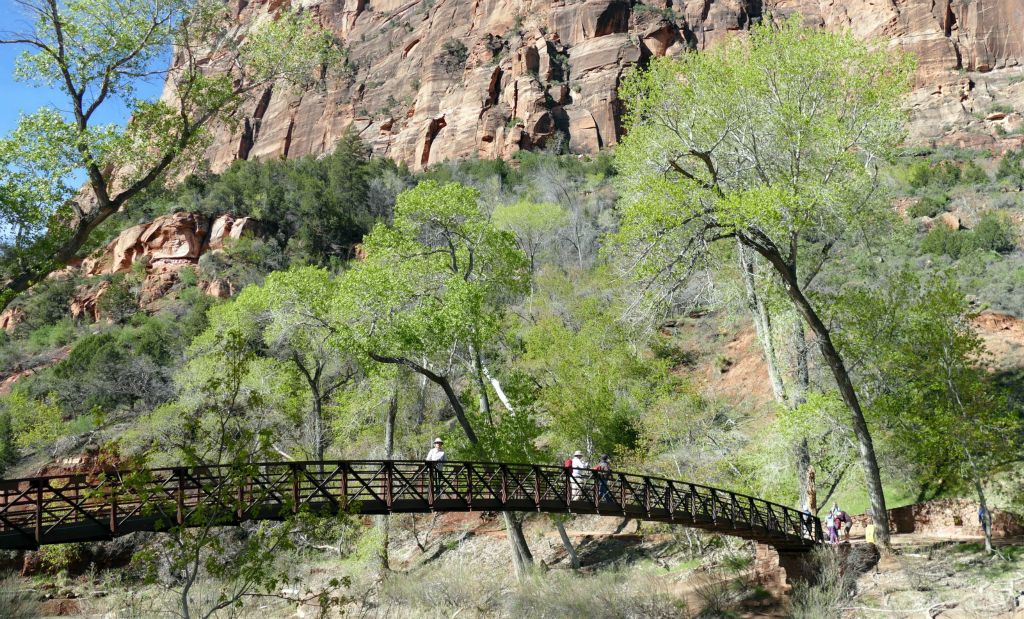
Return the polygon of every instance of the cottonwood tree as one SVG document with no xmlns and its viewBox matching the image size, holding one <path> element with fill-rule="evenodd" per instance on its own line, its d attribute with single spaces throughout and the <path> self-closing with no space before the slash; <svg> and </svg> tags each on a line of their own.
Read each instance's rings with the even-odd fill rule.
<svg viewBox="0 0 1024 619">
<path fill-rule="evenodd" d="M 14 74 L 17 79 L 59 92 L 62 98 L 56 107 L 44 107 L 21 118 L 13 132 L 0 142 L 0 220 L 7 231 L 0 262 L 0 305 L 89 249 L 88 240 L 95 229 L 136 195 L 168 178 L 181 174 L 203 151 L 209 127 L 220 122 L 232 122 L 241 108 L 274 87 L 313 86 L 340 58 L 339 46 L 308 14 L 290 10 L 278 11 L 275 19 L 262 20 L 242 37 L 223 2 L 209 0 L 15 0 L 28 23 L 19 31 L 0 31 L 0 42 L 22 49 Z M 166 78 L 164 95 L 159 101 L 144 101 L 134 98 L 140 80 Z M 132 119 L 124 126 L 101 123 L 104 110 L 126 104 Z M 173 69 L 163 66 L 173 50 Z"/>
<path fill-rule="evenodd" d="M 854 384 L 815 301 L 805 291 L 821 260 L 863 227 L 888 213 L 878 181 L 878 169 L 903 137 L 904 114 L 900 109 L 901 94 L 907 91 L 912 62 L 857 41 L 848 33 L 824 33 L 802 28 L 796 18 L 774 27 L 766 24 L 708 51 L 653 61 L 647 69 L 631 74 L 620 91 L 628 109 L 625 119 L 627 136 L 616 152 L 616 162 L 620 171 L 622 226 L 615 249 L 630 272 L 645 283 L 657 302 L 672 302 L 691 275 L 705 269 L 716 255 L 711 246 L 720 241 L 739 245 L 764 260 L 814 337 L 849 412 L 849 424 L 855 434 L 880 543 L 888 544 L 888 524 L 881 478 L 872 438 Z"/>
<path fill-rule="evenodd" d="M 856 361 L 870 396 L 869 412 L 891 436 L 890 440 L 922 481 L 940 480 L 944 488 L 955 490 L 960 483 L 973 489 L 987 516 L 985 534 L 987 551 L 992 551 L 990 510 L 985 489 L 986 478 L 1004 464 L 1015 460 L 1021 454 L 1019 412 L 994 383 L 988 367 L 989 355 L 971 320 L 975 317 L 966 298 L 952 280 L 923 279 L 910 272 L 899 272 L 883 285 L 848 287 L 836 302 L 835 320 L 844 326 L 837 339 L 841 350 Z"/>
<path fill-rule="evenodd" d="M 502 432 L 521 424 L 524 416 L 502 415 L 492 403 L 492 393 L 501 398 L 500 384 L 486 362 L 492 344 L 500 334 L 507 306 L 529 290 L 529 267 L 512 234 L 495 228 L 478 205 L 478 191 L 458 184 L 426 181 L 398 196 L 392 225 L 379 224 L 364 240 L 365 258 L 342 276 L 337 302 L 338 321 L 349 325 L 352 347 L 374 363 L 402 366 L 426 378 L 443 391 L 471 450 L 493 458 L 512 439 Z M 525 575 L 532 558 L 519 524 L 509 512 L 503 513 L 519 575 Z M 475 397 L 478 404 L 476 411 L 466 405 Z"/>
<path fill-rule="evenodd" d="M 173 427 L 173 432 L 153 434 L 153 447 L 172 458 L 177 466 L 190 467 L 220 465 L 216 470 L 220 478 L 205 481 L 200 495 L 205 499 L 188 513 L 184 521 L 167 523 L 160 542 L 146 546 L 134 559 L 145 568 L 145 581 L 171 592 L 171 614 L 185 619 L 212 617 L 227 608 L 240 608 L 248 599 L 271 598 L 319 606 L 322 612 L 339 601 L 331 594 L 343 583 L 335 578 L 319 591 L 307 588 L 284 558 L 296 547 L 296 533 L 308 534 L 325 528 L 290 503 L 291 498 L 274 495 L 283 516 L 282 522 L 263 523 L 244 529 L 237 528 L 236 515 L 248 507 L 237 491 L 259 474 L 258 463 L 273 459 L 272 432 L 262 420 L 266 404 L 259 389 L 252 389 L 253 364 L 259 362 L 242 332 L 227 331 L 218 342 L 219 362 L 212 371 L 188 376 L 195 381 L 187 396 L 151 414 L 147 427 Z M 154 482 L 144 468 L 122 478 L 123 485 L 144 497 Z M 165 505 L 163 513 L 174 513 L 173 504 Z M 301 592 L 297 595 L 284 592 L 285 588 Z M 160 575 L 164 566 L 168 577 Z"/>
<path fill-rule="evenodd" d="M 308 408 L 303 420 L 303 450 L 310 459 L 322 460 L 331 438 L 324 412 L 338 391 L 352 382 L 358 371 L 352 356 L 348 354 L 339 335 L 339 325 L 335 324 L 334 299 L 338 287 L 336 281 L 326 269 L 309 266 L 271 273 L 262 285 L 246 287 L 232 302 L 210 309 L 210 326 L 196 341 L 196 348 L 211 346 L 216 350 L 216 342 L 228 332 L 242 333 L 261 356 L 276 360 L 284 366 L 295 370 L 308 398 Z"/>
</svg>

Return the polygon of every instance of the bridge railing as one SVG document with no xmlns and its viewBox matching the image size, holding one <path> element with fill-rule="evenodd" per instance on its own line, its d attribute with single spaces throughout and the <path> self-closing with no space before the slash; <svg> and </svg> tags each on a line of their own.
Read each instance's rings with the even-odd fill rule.
<svg viewBox="0 0 1024 619">
<path fill-rule="evenodd" d="M 41 477 L 0 481 L 0 548 L 37 546 L 41 544 L 104 539 L 138 530 L 157 530 L 214 518 L 225 525 L 253 519 L 277 519 L 302 510 L 335 512 L 343 509 L 369 513 L 487 510 L 537 511 L 617 515 L 684 524 L 778 544 L 807 545 L 823 539 L 819 520 L 782 505 L 704 485 L 627 473 L 571 470 L 556 466 L 478 462 L 446 462 L 353 460 L 313 462 L 275 462 L 241 466 L 215 465 Z"/>
</svg>

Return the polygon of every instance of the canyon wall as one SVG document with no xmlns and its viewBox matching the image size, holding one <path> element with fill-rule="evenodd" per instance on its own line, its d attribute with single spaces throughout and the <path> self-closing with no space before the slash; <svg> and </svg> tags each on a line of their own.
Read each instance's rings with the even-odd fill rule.
<svg viewBox="0 0 1024 619">
<path fill-rule="evenodd" d="M 235 128 L 218 127 L 207 155 L 216 171 L 239 159 L 294 157 L 327 153 L 346 130 L 353 129 L 379 154 L 418 169 L 443 160 L 466 157 L 507 157 L 522 149 L 543 148 L 556 140 L 573 153 L 589 154 L 616 143 L 622 135 L 621 105 L 615 94 L 625 71 L 651 57 L 702 49 L 767 17 L 800 13 L 808 24 L 829 29 L 850 29 L 855 35 L 914 53 L 919 65 L 916 88 L 909 100 L 912 142 L 993 148 L 1020 143 L 1003 139 L 1019 121 L 1024 99 L 1024 2 L 1017 0 L 678 0 L 652 0 L 648 5 L 626 0 L 297 0 L 342 41 L 348 51 L 348 67 L 328 76 L 320 88 L 292 93 L 278 86 L 258 93 Z M 251 23 L 283 6 L 287 0 L 228 0 L 242 38 Z M 444 50 L 453 40 L 465 45 L 465 59 Z"/>
</svg>

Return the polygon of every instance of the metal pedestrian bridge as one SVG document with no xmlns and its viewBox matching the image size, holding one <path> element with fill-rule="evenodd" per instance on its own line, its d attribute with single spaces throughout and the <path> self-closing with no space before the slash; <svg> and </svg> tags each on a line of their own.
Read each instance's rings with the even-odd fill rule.
<svg viewBox="0 0 1024 619">
<path fill-rule="evenodd" d="M 697 528 L 768 544 L 783 552 L 804 552 L 823 540 L 820 520 L 779 504 L 725 490 L 682 481 L 635 474 L 568 469 L 557 466 L 484 462 L 433 462 L 381 460 L 333 460 L 145 469 L 0 480 L 0 549 L 35 549 L 42 545 L 106 540 L 138 531 L 162 531 L 175 526 L 230 526 L 253 520 L 281 520 L 301 511 L 325 514 L 347 511 L 368 515 L 441 512 L 508 511 L 604 515 L 641 519 Z"/>
</svg>

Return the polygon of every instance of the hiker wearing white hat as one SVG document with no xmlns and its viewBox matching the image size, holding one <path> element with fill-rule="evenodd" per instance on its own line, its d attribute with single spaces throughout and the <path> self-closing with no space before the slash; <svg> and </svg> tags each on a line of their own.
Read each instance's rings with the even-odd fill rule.
<svg viewBox="0 0 1024 619">
<path fill-rule="evenodd" d="M 589 467 L 588 463 L 583 458 L 583 452 L 577 449 L 572 456 L 572 500 L 579 500 L 583 493 L 583 482 L 582 478 L 585 472 Z"/>
<path fill-rule="evenodd" d="M 426 462 L 433 462 L 444 463 L 447 459 L 445 451 L 443 449 L 443 442 L 441 438 L 434 438 L 433 446 L 429 451 L 426 457 Z"/>
</svg>

